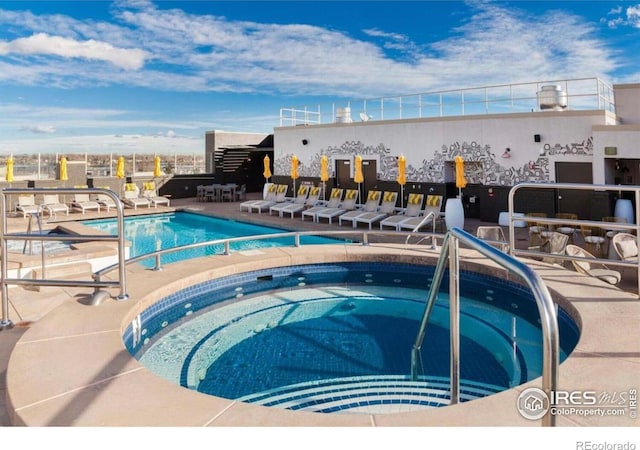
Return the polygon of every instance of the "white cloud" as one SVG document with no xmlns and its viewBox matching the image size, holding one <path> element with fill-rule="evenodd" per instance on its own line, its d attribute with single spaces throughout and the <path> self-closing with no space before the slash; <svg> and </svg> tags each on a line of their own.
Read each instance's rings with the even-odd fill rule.
<svg viewBox="0 0 640 450">
<path fill-rule="evenodd" d="M 630 25 L 636 28 L 640 28 L 640 4 L 637 5 L 628 7 L 626 11 L 628 22 Z"/>
<path fill-rule="evenodd" d="M 26 131 L 38 134 L 51 134 L 56 132 L 56 128 L 54 126 L 50 125 L 28 125 L 30 126 L 25 126 L 21 127 L 21 131 Z"/>
<path fill-rule="evenodd" d="M 0 54 L 45 55 L 53 55 L 65 58 L 76 58 L 105 61 L 123 69 L 132 70 L 140 69 L 144 64 L 146 53 L 142 50 L 117 48 L 107 43 L 93 40 L 79 41 L 58 36 L 52 36 L 45 33 L 38 33 L 26 38 L 19 38 L 9 42 L 0 42 Z"/>
<path fill-rule="evenodd" d="M 470 3 L 476 12 L 464 25 L 452 31 L 453 36 L 419 49 L 408 36 L 384 29 L 367 29 L 363 32 L 372 40 L 357 39 L 345 32 L 303 24 L 275 24 L 228 20 L 222 17 L 191 14 L 179 9 L 158 9 L 149 1 L 121 2 L 116 3 L 113 22 L 80 21 L 66 16 L 35 16 L 30 13 L 0 12 L 0 23 L 36 31 L 36 25 L 48 33 L 39 38 L 19 38 L 9 44 L 15 48 L 20 41 L 28 49 L 76 58 L 102 58 L 118 67 L 139 68 L 137 72 L 97 69 L 81 62 L 41 60 L 31 65 L 23 77 L 11 77 L 29 84 L 43 84 L 60 87 L 121 85 L 171 91 L 202 92 L 241 92 L 304 95 L 372 96 L 528 80 L 544 77 L 602 76 L 615 69 L 618 63 L 613 54 L 602 42 L 593 37 L 594 27 L 578 17 L 556 11 L 530 16 L 516 9 L 485 2 Z M 23 65 L 0 61 L 10 74 L 18 72 Z"/>
</svg>

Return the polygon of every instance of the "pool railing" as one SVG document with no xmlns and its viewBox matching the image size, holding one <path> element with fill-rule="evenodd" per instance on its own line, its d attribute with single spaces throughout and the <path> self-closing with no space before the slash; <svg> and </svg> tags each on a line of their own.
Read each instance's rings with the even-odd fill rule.
<svg viewBox="0 0 640 450">
<path fill-rule="evenodd" d="M 101 287 L 117 287 L 120 291 L 117 300 L 126 300 L 128 296 L 126 289 L 124 222 L 124 207 L 117 194 L 109 189 L 85 188 L 3 188 L 0 193 L 0 208 L 2 216 L 0 220 L 0 267 L 2 302 L 2 316 L 0 320 L 0 330 L 13 328 L 13 324 L 9 317 L 9 285 L 33 286 L 86 287 L 93 287 L 97 290 Z M 26 231 L 22 233 L 8 233 L 7 208 L 9 196 L 49 194 L 72 195 L 82 193 L 107 195 L 115 201 L 118 227 L 116 235 L 58 235 L 34 234 L 30 233 L 31 221 L 35 217 L 39 221 L 44 210 L 39 207 L 37 212 L 30 213 Z M 38 279 L 12 278 L 8 276 L 9 261 L 8 256 L 8 240 L 21 240 L 26 243 L 34 241 L 62 241 L 85 242 L 97 241 L 117 243 L 118 262 L 116 266 L 119 276 L 117 281 L 105 281 L 93 278 L 93 281 L 46 278 L 46 252 L 41 250 L 41 265 L 42 277 Z"/>
<path fill-rule="evenodd" d="M 531 290 L 537 305 L 542 328 L 543 350 L 542 388 L 549 399 L 557 391 L 559 364 L 559 331 L 555 305 L 550 293 L 539 274 L 529 266 L 463 230 L 455 227 L 445 235 L 419 329 L 411 355 L 411 376 L 413 380 L 417 379 L 418 358 L 430 316 L 439 292 L 447 262 L 449 266 L 450 354 L 450 404 L 458 404 L 460 397 L 460 329 L 459 246 L 461 242 L 521 278 Z M 548 411 L 542 418 L 542 426 L 555 426 L 555 415 Z"/>
</svg>

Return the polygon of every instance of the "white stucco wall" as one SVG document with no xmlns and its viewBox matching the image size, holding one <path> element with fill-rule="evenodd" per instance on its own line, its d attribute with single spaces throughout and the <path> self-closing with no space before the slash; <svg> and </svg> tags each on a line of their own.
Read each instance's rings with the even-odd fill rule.
<svg viewBox="0 0 640 450">
<path fill-rule="evenodd" d="M 640 124 L 640 83 L 634 84 L 614 85 L 614 96 L 616 107 L 616 112 L 622 124 Z"/>
<path fill-rule="evenodd" d="M 274 133 L 274 175 L 288 175 L 290 157 L 295 154 L 300 160 L 300 176 L 319 176 L 319 156 L 326 153 L 331 160 L 352 158 L 359 153 L 366 159 L 376 159 L 380 180 L 394 180 L 396 175 L 395 158 L 401 154 L 405 155 L 407 163 L 407 177 L 409 181 L 444 182 L 445 168 L 456 155 L 461 155 L 468 162 L 475 162 L 469 182 L 491 185 L 511 185 L 521 181 L 553 181 L 553 162 L 558 161 L 575 160 L 580 162 L 591 161 L 593 157 L 593 127 L 615 123 L 615 115 L 602 111 L 545 111 L 541 112 L 383 121 L 375 121 L 275 128 Z M 511 149 L 511 158 L 501 158 L 506 147 Z M 541 136 L 541 142 L 533 142 L 536 134 Z M 540 154 L 545 148 L 545 156 Z"/>
</svg>

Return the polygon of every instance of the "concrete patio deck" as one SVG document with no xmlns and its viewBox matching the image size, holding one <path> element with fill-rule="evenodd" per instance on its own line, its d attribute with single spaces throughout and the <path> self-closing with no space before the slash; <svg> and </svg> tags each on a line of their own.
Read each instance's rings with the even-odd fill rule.
<svg viewBox="0 0 640 450">
<path fill-rule="evenodd" d="M 392 244 L 377 244 L 369 246 L 342 245 L 318 252 L 308 249 L 275 249 L 263 252 L 261 262 L 235 254 L 225 257 L 209 257 L 205 268 L 199 260 L 173 264 L 158 273 L 135 266 L 127 268 L 130 300 L 123 302 L 108 301 L 97 307 L 85 306 L 89 289 L 43 287 L 37 292 L 12 287 L 10 294 L 10 318 L 17 326 L 0 332 L 0 425 L 22 424 L 40 426 L 292 426 L 483 426 L 498 425 L 531 426 L 536 424 L 514 414 L 516 396 L 530 383 L 488 398 L 421 414 L 414 413 L 341 418 L 330 415 L 298 414 L 287 411 L 275 411 L 202 395 L 169 384 L 152 375 L 126 354 L 120 338 L 123 325 L 134 309 L 166 294 L 173 288 L 227 271 L 255 265 L 293 264 L 316 258 L 323 260 L 365 259 L 382 256 L 394 259 L 426 255 L 423 248 L 406 249 Z M 590 389 L 605 393 L 622 392 L 637 387 L 640 370 L 640 343 L 637 337 L 640 311 L 635 274 L 627 269 L 621 290 L 573 272 L 529 260 L 559 300 L 576 309 L 583 335 L 576 349 L 560 369 L 560 385 L 563 389 L 578 390 Z M 197 210 L 217 216 L 295 230 L 339 229 L 337 224 L 317 224 L 262 214 L 239 212 L 238 203 L 204 203 L 189 199 L 174 199 L 171 208 L 136 212 L 141 213 L 167 211 L 174 208 Z M 626 417 L 563 416 L 557 421 L 560 426 L 638 426 L 639 420 Z M 147 414 L 134 410 L 123 411 L 122 404 L 147 403 Z M 517 230 L 516 245 L 526 247 L 529 240 L 525 229 Z M 7 401 L 7 365 L 14 349 L 10 382 L 12 388 Z M 465 229 L 473 233 L 478 225 L 495 225 L 467 219 Z M 481 258 L 471 252 L 465 252 L 467 264 L 477 264 Z M 12 219 L 10 226 L 20 230 L 24 219 Z M 42 367 L 46 367 L 46 382 L 42 377 Z M 58 217 L 58 223 L 68 218 Z M 81 218 L 89 219 L 90 213 Z"/>
</svg>

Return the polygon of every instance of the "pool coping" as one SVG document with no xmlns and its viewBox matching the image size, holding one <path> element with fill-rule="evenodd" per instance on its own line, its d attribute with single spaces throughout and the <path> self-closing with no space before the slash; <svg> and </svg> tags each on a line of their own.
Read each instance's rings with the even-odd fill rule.
<svg viewBox="0 0 640 450">
<path fill-rule="evenodd" d="M 86 305 L 86 295 L 63 303 L 34 324 L 16 344 L 7 369 L 7 406 L 13 425 L 42 426 L 354 426 L 539 426 L 540 422 L 524 419 L 516 409 L 517 396 L 527 387 L 541 387 L 540 378 L 492 396 L 465 403 L 431 410 L 390 414 L 323 414 L 270 408 L 199 394 L 161 379 L 142 366 L 128 354 L 122 341 L 123 330 L 137 314 L 154 302 L 177 290 L 217 277 L 271 267 L 328 262 L 366 261 L 435 263 L 438 253 L 421 246 L 407 246 L 399 244 L 358 244 L 273 248 L 199 258 L 172 264 L 161 271 L 148 270 L 138 265 L 128 265 L 127 270 L 129 301 L 110 300 L 97 307 Z M 522 259 L 541 275 L 556 301 L 562 304 L 578 320 L 582 333 L 576 349 L 559 369 L 559 387 L 564 390 L 594 390 L 607 393 L 626 391 L 636 386 L 640 363 L 640 342 L 637 338 L 637 325 L 640 319 L 640 303 L 636 296 L 568 270 L 527 259 Z M 597 416 L 558 416 L 558 426 L 638 426 L 638 421 L 625 416 L 595 417 Z M 461 249 L 461 267 L 516 281 L 515 277 L 471 250 Z"/>
</svg>

